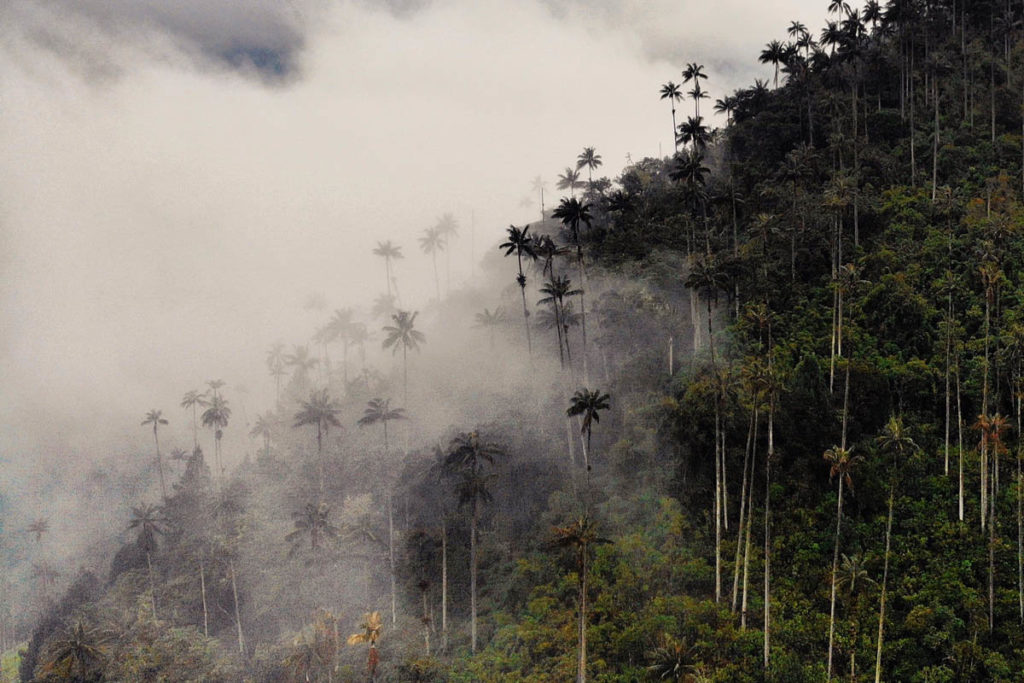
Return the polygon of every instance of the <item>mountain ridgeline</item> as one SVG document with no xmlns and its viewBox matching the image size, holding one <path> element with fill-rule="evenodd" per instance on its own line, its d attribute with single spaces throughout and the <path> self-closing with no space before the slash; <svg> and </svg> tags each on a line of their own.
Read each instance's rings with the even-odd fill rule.
<svg viewBox="0 0 1024 683">
<path fill-rule="evenodd" d="M 101 564 L 52 559 L 50 518 L 4 531 L 25 549 L 19 576 L 0 596 L 3 648 L 19 647 L 21 680 L 394 681 L 1011 681 L 1024 679 L 1024 203 L 1024 4 L 1013 2 L 895 0 L 856 8 L 834 0 L 819 34 L 794 21 L 760 55 L 772 77 L 710 103 L 715 74 L 697 62 L 650 94 L 677 142 L 674 156 L 630 163 L 615 180 L 601 177 L 599 147 L 587 147 L 559 177 L 560 200 L 546 203 L 539 178 L 537 221 L 508 228 L 471 287 L 451 288 L 450 248 L 459 222 L 445 214 L 419 240 L 435 279 L 422 313 L 402 304 L 401 245 L 382 241 L 375 250 L 387 286 L 371 310 L 311 308 L 323 319 L 307 343 L 270 349 L 265 378 L 277 400 L 251 421 L 234 412 L 232 382 L 188 387 L 180 406 L 139 407 L 154 455 L 130 519 L 110 531 L 121 547 Z M 710 105 L 723 117 L 715 130 L 701 112 Z M 188 442 L 166 435 L 177 422 Z"/>
</svg>

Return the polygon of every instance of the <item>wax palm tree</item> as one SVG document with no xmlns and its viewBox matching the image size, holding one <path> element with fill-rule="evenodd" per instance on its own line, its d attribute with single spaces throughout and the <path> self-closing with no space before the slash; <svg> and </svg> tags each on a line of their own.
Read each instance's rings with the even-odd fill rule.
<svg viewBox="0 0 1024 683">
<path fill-rule="evenodd" d="M 559 190 L 569 189 L 572 197 L 574 197 L 576 187 L 579 181 L 579 171 L 571 167 L 566 167 L 565 171 L 558 176 L 558 180 L 556 186 Z"/>
<path fill-rule="evenodd" d="M 678 139 L 676 135 L 677 126 L 675 112 L 675 103 L 683 98 L 683 95 L 679 85 L 670 81 L 663 85 L 660 91 L 660 99 L 669 99 L 671 107 L 673 138 L 675 147 L 675 151 L 678 151 Z"/>
<path fill-rule="evenodd" d="M 215 442 L 215 458 L 222 478 L 224 475 L 224 467 L 221 458 L 221 442 L 223 434 L 223 430 L 227 425 L 231 415 L 231 410 L 226 399 L 216 393 L 206 404 L 207 408 L 202 414 L 201 419 L 203 426 L 214 430 Z"/>
<path fill-rule="evenodd" d="M 421 251 L 432 256 L 435 277 L 436 300 L 440 302 L 439 274 L 437 264 L 437 252 L 444 250 L 446 245 L 443 236 L 436 227 L 424 229 L 423 236 L 419 240 Z"/>
<path fill-rule="evenodd" d="M 146 414 L 145 419 L 141 422 L 141 426 L 145 426 L 152 425 L 156 450 L 156 458 L 158 467 L 158 471 L 162 494 L 163 499 L 167 497 L 164 477 L 163 474 L 162 463 L 159 446 L 158 431 L 159 425 L 168 425 L 168 420 L 162 417 L 162 411 L 153 409 Z"/>
<path fill-rule="evenodd" d="M 585 683 L 587 663 L 587 595 L 589 558 L 592 546 L 610 541 L 599 536 L 597 524 L 590 517 L 583 515 L 567 525 L 553 528 L 554 539 L 553 543 L 556 547 L 572 549 L 575 555 L 578 579 L 578 636 L 577 683 Z"/>
<path fill-rule="evenodd" d="M 523 268 L 523 256 L 534 260 L 538 259 L 534 247 L 534 240 L 528 233 L 530 225 L 525 226 L 521 229 L 511 224 L 507 229 L 507 241 L 501 244 L 498 249 L 504 249 L 506 258 L 514 253 L 517 257 L 518 273 L 516 280 L 520 288 L 523 306 L 524 323 L 528 344 L 528 351 L 532 356 L 532 343 L 529 320 L 529 313 L 526 302 L 525 291 L 527 280 Z"/>
<path fill-rule="evenodd" d="M 179 406 L 187 410 L 191 408 L 193 415 L 193 433 L 194 439 L 193 450 L 198 446 L 198 407 L 205 406 L 205 395 L 195 390 L 186 392 Z M 279 357 L 278 362 L 283 362 Z M 268 357 L 268 364 L 271 362 Z"/>
<path fill-rule="evenodd" d="M 532 190 L 539 193 L 541 212 L 541 220 L 545 220 L 545 206 L 544 195 L 547 183 L 538 175 L 532 180 Z"/>
<path fill-rule="evenodd" d="M 555 243 L 551 236 L 547 235 L 539 235 L 534 240 L 534 250 L 541 265 L 541 272 L 542 276 L 554 276 L 554 262 L 556 258 L 567 255 L 570 251 L 567 247 L 561 246 Z"/>
<path fill-rule="evenodd" d="M 499 306 L 493 312 L 486 308 L 480 313 L 475 313 L 475 323 L 474 327 L 485 329 L 489 331 L 489 348 L 494 349 L 495 334 L 495 330 L 504 325 L 507 321 L 507 317 L 503 308 Z"/>
<path fill-rule="evenodd" d="M 581 433 L 586 435 L 587 448 L 584 454 L 587 470 L 591 470 L 589 456 L 592 428 L 593 424 L 598 423 L 600 412 L 609 409 L 610 395 L 606 393 L 602 394 L 599 390 L 592 390 L 583 388 L 576 391 L 567 410 L 567 417 L 582 416 Z"/>
<path fill-rule="evenodd" d="M 683 85 L 693 81 L 695 88 L 688 93 L 694 98 L 695 108 L 695 117 L 699 115 L 699 100 L 703 96 L 700 87 L 700 80 L 709 78 L 703 71 L 705 66 L 695 63 L 688 63 L 682 73 Z"/>
<path fill-rule="evenodd" d="M 383 242 L 378 242 L 377 247 L 373 249 L 373 254 L 382 257 L 385 261 L 385 266 L 387 285 L 386 290 L 388 297 L 392 297 L 392 283 L 391 264 L 393 260 L 397 260 L 403 258 L 400 246 L 392 244 L 390 240 Z"/>
<path fill-rule="evenodd" d="M 128 529 L 138 529 L 137 545 L 146 555 L 150 587 L 152 612 L 153 620 L 157 619 L 156 587 L 155 583 L 152 560 L 152 553 L 158 549 L 157 536 L 164 534 L 163 527 L 167 520 L 158 515 L 159 508 L 150 504 L 132 508 L 132 518 L 129 524 Z"/>
<path fill-rule="evenodd" d="M 559 348 L 561 366 L 564 367 L 567 358 L 563 354 L 563 343 L 566 354 L 569 354 L 568 340 L 563 338 L 564 327 L 562 318 L 565 307 L 565 298 L 577 295 L 580 291 L 571 288 L 571 280 L 563 276 L 552 276 L 538 292 L 547 295 L 539 300 L 537 305 L 548 305 L 552 307 Z M 568 358 L 571 363 L 571 353 Z"/>
<path fill-rule="evenodd" d="M 327 389 L 318 391 L 313 391 L 308 401 L 302 401 L 300 411 L 295 414 L 293 428 L 297 428 L 308 425 L 314 425 L 316 429 L 319 476 L 319 494 L 322 499 L 325 485 L 323 451 L 323 439 L 329 432 L 330 426 L 342 427 L 337 415 L 342 408 L 329 396 Z"/>
<path fill-rule="evenodd" d="M 593 189 L 592 175 L 592 171 L 600 167 L 603 163 L 601 155 L 597 154 L 594 147 L 585 147 L 578 156 L 576 165 L 576 169 L 580 170 L 585 167 L 588 169 L 588 188 Z"/>
<path fill-rule="evenodd" d="M 735 95 L 729 95 L 715 100 L 714 110 L 719 113 L 724 113 L 727 118 L 727 125 L 732 123 L 732 115 L 736 110 L 739 101 Z"/>
<path fill-rule="evenodd" d="M 353 321 L 354 312 L 351 308 L 335 309 L 327 326 L 326 341 L 331 342 L 341 341 L 343 351 L 343 378 L 346 388 L 348 384 L 348 358 L 350 346 L 353 342 L 355 331 L 359 324 Z"/>
<path fill-rule="evenodd" d="M 778 88 L 778 82 L 779 64 L 783 62 L 787 55 L 787 49 L 785 45 L 777 40 L 771 40 L 760 54 L 759 61 L 764 64 L 770 64 L 774 65 L 774 87 Z"/>
<path fill-rule="evenodd" d="M 881 679 L 881 661 L 887 592 L 887 583 L 891 543 L 891 535 L 898 468 L 909 452 L 917 451 L 918 447 L 908 435 L 901 417 L 892 416 L 876 440 L 881 450 L 890 453 L 893 458 L 890 470 L 890 485 L 885 540 L 885 550 L 879 612 L 879 619 L 875 666 L 875 683 L 879 683 Z"/>
<path fill-rule="evenodd" d="M 285 365 L 292 368 L 292 380 L 299 386 L 305 385 L 308 379 L 308 371 L 316 367 L 319 362 L 317 358 L 310 356 L 308 345 L 294 345 L 292 353 L 286 355 L 284 359 Z"/>
<path fill-rule="evenodd" d="M 43 534 L 49 531 L 50 527 L 49 522 L 47 518 L 38 518 L 29 524 L 26 530 L 27 532 L 35 535 L 35 540 L 38 544 L 41 541 Z"/>
<path fill-rule="evenodd" d="M 689 117 L 686 121 L 679 125 L 677 137 L 677 142 L 685 144 L 692 143 L 692 149 L 697 152 L 704 150 L 710 138 L 710 134 L 707 128 L 703 123 L 702 117 Z"/>
<path fill-rule="evenodd" d="M 591 204 L 583 203 L 574 197 L 569 199 L 562 199 L 559 206 L 552 214 L 553 218 L 558 218 L 568 230 L 576 248 L 577 262 L 580 274 L 580 282 L 582 286 L 576 291 L 580 299 L 580 309 L 583 351 L 583 372 L 585 380 L 588 378 L 587 359 L 586 312 L 585 306 L 584 293 L 587 286 L 586 272 L 584 264 L 580 226 L 585 225 L 588 229 L 591 227 L 592 217 L 590 213 Z"/>
<path fill-rule="evenodd" d="M 700 83 L 696 82 L 691 90 L 686 93 L 693 99 L 695 104 L 695 118 L 700 118 L 699 109 L 699 104 L 700 100 L 709 98 L 708 92 L 702 89 Z"/>
<path fill-rule="evenodd" d="M 322 502 L 317 503 L 307 503 L 302 510 L 292 513 L 294 530 L 285 536 L 285 540 L 293 544 L 288 557 L 293 556 L 300 548 L 307 536 L 310 542 L 310 549 L 315 559 L 323 544 L 324 539 L 333 540 L 338 537 L 338 529 L 330 520 L 330 507 Z"/>
<path fill-rule="evenodd" d="M 350 635 L 347 640 L 348 645 L 355 645 L 365 643 L 369 645 L 367 668 L 371 683 L 376 680 L 376 670 L 379 663 L 379 656 L 376 649 L 376 643 L 382 633 L 382 620 L 379 612 L 364 613 L 363 621 L 360 625 L 360 632 Z"/>
<path fill-rule="evenodd" d="M 823 456 L 830 466 L 830 479 L 838 479 L 837 519 L 834 543 L 834 554 L 833 558 L 829 638 L 827 669 L 827 676 L 831 680 L 834 636 L 835 615 L 836 583 L 839 565 L 839 543 L 840 539 L 844 485 L 853 490 L 852 472 L 863 459 L 861 455 L 855 454 L 844 446 L 834 446 L 824 452 Z"/>
<path fill-rule="evenodd" d="M 446 471 L 459 477 L 456 487 L 460 505 L 469 505 L 471 510 L 470 521 L 470 579 L 471 649 L 475 654 L 477 643 L 477 579 L 478 569 L 477 546 L 477 529 L 482 505 L 492 500 L 487 484 L 489 478 L 483 474 L 484 465 L 494 465 L 495 458 L 506 454 L 505 449 L 499 444 L 481 439 L 479 432 L 460 433 L 451 440 L 444 464 Z"/>
<path fill-rule="evenodd" d="M 383 428 L 384 449 L 385 457 L 389 450 L 388 425 L 388 421 L 408 419 L 403 408 L 390 408 L 390 399 L 386 398 L 374 398 L 369 401 L 364 411 L 364 416 L 357 421 L 358 426 L 366 426 L 381 423 Z"/>
<path fill-rule="evenodd" d="M 383 330 L 387 335 L 382 344 L 383 349 L 391 348 L 394 355 L 401 347 L 403 354 L 403 402 L 408 406 L 408 378 L 407 374 L 408 364 L 407 355 L 409 350 L 418 351 L 420 345 L 426 341 L 423 333 L 415 329 L 415 320 L 418 312 L 399 311 L 391 317 L 395 325 L 384 326 Z"/>
<path fill-rule="evenodd" d="M 262 437 L 264 444 L 264 453 L 265 457 L 269 457 L 269 452 L 270 440 L 275 428 L 275 419 L 272 413 L 268 412 L 258 416 L 255 421 L 254 426 L 248 434 L 252 437 Z"/>
<path fill-rule="evenodd" d="M 40 679 L 79 682 L 97 680 L 97 669 L 101 667 L 107 657 L 106 638 L 98 629 L 86 625 L 80 618 L 74 625 L 66 630 L 62 637 L 52 642 L 47 650 Z"/>
<path fill-rule="evenodd" d="M 454 238 L 458 236 L 458 223 L 454 216 L 450 213 L 445 213 L 437 221 L 435 228 L 444 242 L 445 247 L 450 247 Z M 450 264 L 451 248 L 445 249 L 446 269 L 446 297 L 450 292 Z"/>
</svg>

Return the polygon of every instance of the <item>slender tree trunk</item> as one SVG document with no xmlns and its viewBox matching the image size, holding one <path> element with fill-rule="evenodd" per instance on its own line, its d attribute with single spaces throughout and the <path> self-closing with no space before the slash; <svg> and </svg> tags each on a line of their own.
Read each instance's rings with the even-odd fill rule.
<svg viewBox="0 0 1024 683">
<path fill-rule="evenodd" d="M 965 517 L 964 510 L 964 457 L 963 424 L 960 379 L 959 354 L 956 359 L 955 370 L 955 380 L 957 411 L 958 429 L 958 520 L 963 523 Z"/>
<path fill-rule="evenodd" d="M 1022 515 L 1022 494 L 1024 490 L 1022 486 L 1022 449 L 1024 449 L 1024 440 L 1018 438 L 1016 458 L 1017 489 L 1016 494 L 1017 552 L 1019 619 L 1020 623 L 1024 624 L 1024 515 Z M 1022 423 L 1022 399 L 1019 394 L 1016 398 L 1016 408 L 1018 435 L 1021 435 Z M 1018 385 L 1020 380 L 1018 369 Z"/>
<path fill-rule="evenodd" d="M 719 448 L 718 431 L 720 427 L 720 419 L 717 395 L 715 401 L 715 450 L 714 454 L 715 462 L 715 484 L 713 513 L 715 521 L 715 603 L 721 602 L 721 548 L 722 514 L 721 460 L 719 456 Z"/>
<path fill-rule="evenodd" d="M 768 428 L 768 448 L 766 456 L 765 471 L 764 533 L 764 605 L 763 646 L 763 666 L 765 671 L 769 669 L 770 655 L 771 597 L 770 587 L 771 567 L 771 525 L 770 502 L 771 466 L 774 455 L 774 415 L 775 399 L 773 393 L 769 399 Z M 769 360 L 771 355 L 769 350 Z"/>
<path fill-rule="evenodd" d="M 447 616 L 448 608 L 448 576 L 447 553 L 447 526 L 446 521 L 442 519 L 441 531 L 442 547 L 442 605 L 441 609 L 442 613 L 442 643 L 441 647 L 443 652 L 447 650 L 448 642 Z"/>
<path fill-rule="evenodd" d="M 235 619 L 236 623 L 239 652 L 242 656 L 245 654 L 245 644 L 242 625 L 240 615 L 240 610 L 235 569 L 233 559 L 229 561 L 229 566 L 234 606 Z"/>
<path fill-rule="evenodd" d="M 674 149 L 677 154 L 678 152 L 678 139 L 676 121 L 674 102 L 670 99 L 672 103 L 672 109 L 673 135 Z"/>
<path fill-rule="evenodd" d="M 895 484 L 893 480 L 890 485 L 890 492 L 888 504 L 888 512 L 886 528 L 886 535 L 883 571 L 883 578 L 881 589 L 875 668 L 874 683 L 881 683 L 881 665 L 884 631 L 884 623 L 886 603 L 887 579 L 888 575 L 891 541 L 891 532 L 893 517 Z"/>
<path fill-rule="evenodd" d="M 834 637 L 836 594 L 837 585 L 836 580 L 838 570 L 839 548 L 841 525 L 843 490 L 843 476 L 840 474 L 838 491 L 837 520 L 834 544 L 831 585 L 831 597 L 828 654 L 827 663 L 827 680 L 832 680 L 832 666 Z"/>
<path fill-rule="evenodd" d="M 949 472 L 950 433 L 951 413 L 950 380 L 950 367 L 952 332 L 952 288 L 948 294 L 947 315 L 944 382 L 945 384 L 945 414 L 944 459 L 944 475 L 948 476 Z"/>
<path fill-rule="evenodd" d="M 733 567 L 734 571 L 731 607 L 731 612 L 736 613 L 739 593 L 740 568 L 742 555 L 746 507 L 748 495 L 748 469 L 754 431 L 754 426 L 756 422 L 757 411 L 755 402 L 755 408 L 751 412 L 744 457 L 740 496 L 740 504 L 736 548 Z"/>
<path fill-rule="evenodd" d="M 166 492 L 165 481 L 162 466 L 162 462 L 159 445 L 157 425 L 154 422 L 154 427 L 153 429 L 156 448 L 156 458 L 157 460 L 159 477 L 163 499 L 166 500 L 167 496 Z"/>
<path fill-rule="evenodd" d="M 938 78 L 933 76 L 932 83 L 934 111 L 933 157 L 932 162 L 932 202 L 936 202 L 937 192 L 937 162 L 939 146 L 940 127 L 939 122 L 939 99 L 937 85 Z"/>
<path fill-rule="evenodd" d="M 529 313 L 525 296 L 525 283 L 521 287 L 521 292 L 524 317 L 524 324 L 528 346 L 528 353 L 532 358 L 532 341 L 529 320 Z M 493 344 L 493 331 L 492 333 L 492 346 Z"/>
<path fill-rule="evenodd" d="M 579 604 L 579 639 L 578 668 L 577 679 L 578 683 L 586 683 L 587 651 L 587 636 L 586 632 L 587 620 L 587 559 L 586 546 L 582 550 Z"/>
<path fill-rule="evenodd" d="M 588 285 L 582 250 L 578 242 L 577 246 L 578 252 L 578 261 L 581 278 L 580 294 L 579 294 L 581 310 L 582 356 L 582 363 L 584 382 L 585 385 L 589 385 L 589 378 L 587 354 L 586 310 L 585 307 L 585 292 Z"/>
<path fill-rule="evenodd" d="M 474 496 L 471 520 L 470 539 L 470 556 L 471 570 L 470 574 L 471 606 L 471 652 L 475 654 L 477 647 L 477 523 L 479 512 L 479 500 Z"/>
<path fill-rule="evenodd" d="M 387 498 L 388 526 L 388 544 L 389 562 L 391 597 L 391 608 L 392 628 L 397 623 L 396 596 L 397 592 L 396 587 L 396 572 L 395 559 L 393 505 L 392 494 L 388 491 Z"/>
<path fill-rule="evenodd" d="M 151 601 L 152 617 L 155 622 L 157 619 L 157 610 L 156 589 L 153 568 L 151 558 L 151 552 L 147 550 L 146 555 L 151 596 Z"/>
<path fill-rule="evenodd" d="M 204 559 L 202 553 L 200 553 L 200 569 L 201 591 L 203 610 L 203 616 L 204 636 L 209 637 L 208 620 L 208 607 L 206 594 L 205 573 Z"/>
<path fill-rule="evenodd" d="M 436 256 L 436 250 L 432 251 L 433 263 L 435 274 L 436 301 L 440 304 L 440 298 L 439 277 Z"/>
<path fill-rule="evenodd" d="M 387 287 L 386 288 L 387 294 L 389 301 L 393 302 L 391 287 L 390 257 L 391 256 L 385 255 L 386 278 L 387 282 L 386 283 Z"/>
<path fill-rule="evenodd" d="M 757 432 L 758 424 L 755 420 L 755 433 L 751 451 L 750 474 L 750 480 L 748 490 L 748 518 L 746 523 L 745 540 L 745 547 L 743 557 L 743 569 L 741 611 L 741 630 L 745 630 L 747 619 L 749 566 L 750 564 L 752 529 L 754 474 L 756 466 Z"/>
</svg>

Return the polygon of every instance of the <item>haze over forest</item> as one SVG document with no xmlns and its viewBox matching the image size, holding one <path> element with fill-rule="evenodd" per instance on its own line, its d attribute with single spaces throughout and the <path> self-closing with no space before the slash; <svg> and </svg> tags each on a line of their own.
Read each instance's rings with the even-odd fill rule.
<svg viewBox="0 0 1024 683">
<path fill-rule="evenodd" d="M 1024 6 L 1010 0 L 719 3 L 412 0 L 201 2 L 10 2 L 0 8 L 0 460 L 0 680 L 743 681 L 1007 681 L 1024 679 L 1024 277 Z"/>
</svg>

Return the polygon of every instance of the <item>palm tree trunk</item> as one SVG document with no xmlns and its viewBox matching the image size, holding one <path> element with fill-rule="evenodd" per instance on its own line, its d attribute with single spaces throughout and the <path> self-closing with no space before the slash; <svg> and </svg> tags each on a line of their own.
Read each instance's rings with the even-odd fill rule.
<svg viewBox="0 0 1024 683">
<path fill-rule="evenodd" d="M 396 602 L 396 573 L 394 543 L 394 534 L 393 505 L 392 494 L 388 492 L 387 497 L 388 519 L 388 542 L 389 564 L 391 596 L 391 607 L 392 627 L 394 627 L 397 621 Z"/>
<path fill-rule="evenodd" d="M 322 445 L 322 433 L 320 423 L 318 420 L 317 425 L 318 466 L 319 486 L 319 498 L 318 502 L 322 501 L 324 496 L 325 480 L 324 465 Z"/>
<path fill-rule="evenodd" d="M 715 520 L 715 603 L 721 602 L 721 548 L 722 514 L 721 460 L 719 456 L 719 443 L 718 434 L 720 427 L 720 415 L 718 401 L 716 395 L 715 402 L 715 496 L 713 509 Z"/>
<path fill-rule="evenodd" d="M 442 603 L 441 607 L 442 617 L 442 622 L 441 626 L 442 632 L 442 652 L 447 651 L 448 639 L 447 619 L 448 597 L 448 577 L 447 554 L 447 527 L 446 520 L 442 518 L 441 530 L 442 550 Z"/>
<path fill-rule="evenodd" d="M 829 636 L 827 664 L 827 680 L 832 680 L 832 667 L 834 634 L 837 579 L 842 510 L 843 490 L 844 479 L 840 473 L 838 492 L 836 533 L 834 539 L 834 550 L 832 567 Z"/>
<path fill-rule="evenodd" d="M 521 287 L 521 291 L 524 319 L 524 324 L 528 346 L 528 353 L 532 358 L 532 342 L 529 321 L 529 313 L 525 296 L 525 283 Z M 492 332 L 492 347 L 493 345 L 493 330 Z M 522 277 L 522 272 L 520 268 L 520 274 Z"/>
<path fill-rule="evenodd" d="M 393 301 L 391 290 L 391 284 L 390 261 L 390 256 L 385 255 L 386 278 L 387 280 L 386 285 L 387 285 L 386 289 L 389 301 Z"/>
<path fill-rule="evenodd" d="M 199 559 L 200 563 L 201 592 L 203 609 L 203 616 L 204 636 L 209 637 L 208 620 L 208 608 L 206 592 L 204 559 L 201 553 Z"/>
<path fill-rule="evenodd" d="M 944 449 L 944 475 L 948 476 L 949 472 L 950 433 L 951 411 L 950 384 L 950 364 L 952 335 L 951 331 L 952 325 L 952 290 L 950 289 L 948 296 L 948 303 L 946 333 L 945 366 L 944 380 L 945 384 L 945 426 Z"/>
<path fill-rule="evenodd" d="M 736 613 L 739 593 L 740 568 L 743 546 L 745 516 L 747 496 L 748 468 L 757 411 L 755 407 L 751 414 L 744 457 L 740 497 L 740 505 L 736 549 L 734 559 L 734 570 L 731 606 L 731 612 Z"/>
<path fill-rule="evenodd" d="M 756 463 L 757 423 L 755 421 L 755 435 L 751 451 L 750 474 L 750 480 L 748 490 L 748 518 L 746 524 L 743 563 L 742 595 L 741 604 L 741 630 L 745 630 L 747 618 L 749 570 L 751 550 L 753 501 L 754 474 Z"/>
<path fill-rule="evenodd" d="M 580 589 L 579 601 L 580 605 L 579 612 L 579 634 L 578 667 L 577 679 L 578 683 L 586 683 L 587 652 L 587 639 L 586 635 L 587 615 L 587 604 L 586 600 L 587 582 L 587 558 L 586 545 L 581 550 L 581 566 Z"/>
<path fill-rule="evenodd" d="M 147 550 L 146 555 L 151 596 L 151 601 L 152 617 L 155 622 L 157 619 L 157 611 L 156 590 L 152 563 L 151 560 L 151 552 Z"/>
<path fill-rule="evenodd" d="M 764 533 L 764 610 L 763 641 L 763 670 L 768 671 L 770 656 L 770 629 L 771 621 L 770 580 L 771 574 L 770 499 L 771 465 L 774 454 L 774 393 L 769 400 L 768 429 L 768 448 L 766 456 L 765 471 Z M 769 369 L 771 366 L 771 355 L 769 350 Z"/>
<path fill-rule="evenodd" d="M 933 148 L 932 171 L 932 202 L 936 202 L 937 190 L 937 161 L 939 146 L 939 137 L 940 133 L 939 118 L 939 100 L 937 86 L 938 77 L 933 77 L 932 82 L 933 89 L 934 119 Z"/>
<path fill-rule="evenodd" d="M 883 578 L 881 589 L 875 668 L 874 683 L 881 683 L 881 664 L 884 630 L 884 623 L 886 603 L 887 580 L 889 564 L 891 541 L 891 531 L 893 518 L 895 482 L 891 482 L 888 506 L 888 512 L 886 530 L 885 550 L 883 570 Z"/>
<path fill-rule="evenodd" d="M 578 257 L 578 263 L 581 276 L 581 286 L 579 292 L 581 311 L 582 353 L 582 361 L 584 384 L 589 386 L 589 379 L 587 355 L 586 313 L 585 304 L 585 291 L 588 285 L 583 258 L 583 253 L 579 243 L 577 243 Z"/>
<path fill-rule="evenodd" d="M 233 558 L 229 563 L 230 576 L 233 596 L 235 618 L 237 630 L 237 636 L 240 654 L 244 655 L 245 651 L 243 631 L 240 616 L 240 611 L 236 578 Z"/>
<path fill-rule="evenodd" d="M 407 368 L 407 348 L 403 343 L 403 399 L 405 407 L 408 408 L 408 391 Z"/>
<path fill-rule="evenodd" d="M 678 154 L 678 142 L 676 120 L 674 102 L 670 97 L 670 102 L 672 102 L 672 113 L 673 133 L 672 137 L 674 144 L 674 151 Z"/>
<path fill-rule="evenodd" d="M 162 466 L 162 462 L 159 445 L 157 426 L 154 422 L 154 430 L 153 428 L 156 451 L 156 456 L 158 467 L 158 471 L 162 494 L 162 497 L 165 501 L 167 497 L 166 491 L 165 482 Z"/>
<path fill-rule="evenodd" d="M 470 595 L 471 606 L 471 652 L 475 654 L 477 647 L 477 523 L 479 512 L 479 502 L 478 497 L 474 496 L 471 520 L 470 537 L 470 583 L 471 597 Z"/>
<path fill-rule="evenodd" d="M 958 428 L 958 518 L 960 522 L 964 522 L 964 461 L 963 424 L 961 394 L 960 372 L 959 363 L 960 362 L 959 355 L 956 356 L 954 369 L 955 373 L 955 382 Z"/>
</svg>

